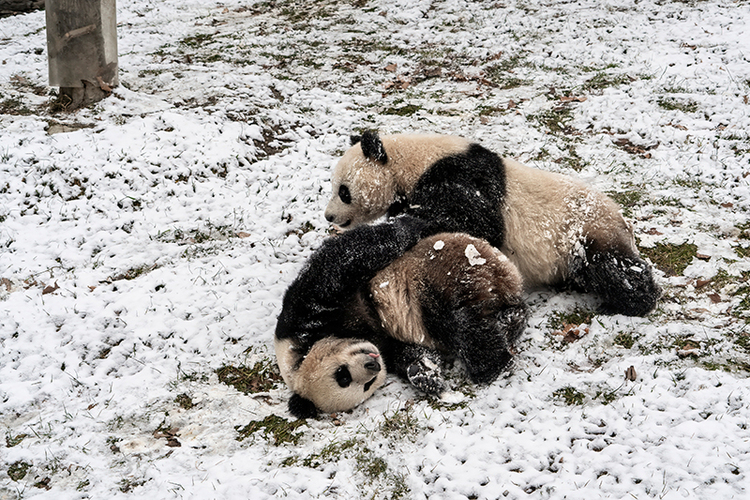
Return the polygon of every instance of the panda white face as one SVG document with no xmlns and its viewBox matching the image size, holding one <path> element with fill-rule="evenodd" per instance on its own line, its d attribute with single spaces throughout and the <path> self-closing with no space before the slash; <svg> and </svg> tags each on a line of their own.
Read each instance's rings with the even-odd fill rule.
<svg viewBox="0 0 750 500">
<path fill-rule="evenodd" d="M 358 143 L 345 153 L 336 166 L 332 179 L 332 197 L 327 206 L 325 213 L 326 219 L 344 230 L 352 228 L 358 225 L 371 222 L 384 214 L 395 199 L 396 185 L 392 173 L 382 164 L 375 160 L 364 157 L 361 147 Z"/>
<path fill-rule="evenodd" d="M 400 134 L 379 136 L 376 132 L 369 131 L 353 138 L 354 144 L 339 161 L 332 176 L 332 197 L 325 211 L 326 219 L 342 229 L 350 229 L 360 224 L 369 223 L 384 215 L 399 196 L 408 196 L 424 171 L 441 158 L 466 151 L 470 144 L 468 140 L 460 137 L 428 134 Z"/>
<path fill-rule="evenodd" d="M 298 365 L 290 341 L 279 341 L 276 346 L 277 358 L 282 375 L 289 387 L 298 395 L 312 402 L 318 410 L 326 413 L 350 410 L 371 396 L 385 381 L 386 371 L 378 349 L 372 343 L 355 339 L 346 339 L 326 338 L 314 344 L 310 351 Z"/>
</svg>

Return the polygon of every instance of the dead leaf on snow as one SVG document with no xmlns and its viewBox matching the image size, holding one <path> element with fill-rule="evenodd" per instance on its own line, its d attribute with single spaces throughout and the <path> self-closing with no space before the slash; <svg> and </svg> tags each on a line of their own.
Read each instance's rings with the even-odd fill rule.
<svg viewBox="0 0 750 500">
<path fill-rule="evenodd" d="M 553 332 L 553 336 L 554 335 L 562 336 L 562 341 L 567 343 L 571 343 L 581 338 L 589 333 L 589 327 L 584 325 L 569 324 L 565 324 L 560 331 Z"/>
<path fill-rule="evenodd" d="M 573 102 L 584 102 L 588 99 L 585 97 L 565 96 L 560 96 L 560 101 L 564 103 Z"/>
<path fill-rule="evenodd" d="M 398 89 L 403 90 L 409 87 L 411 83 L 411 80 L 403 75 L 398 75 L 395 79 L 385 83 L 383 87 L 387 90 L 392 89 Z"/>
<path fill-rule="evenodd" d="M 633 144 L 629 139 L 625 138 L 621 138 L 614 141 L 615 145 L 621 148 L 627 152 L 634 155 L 639 155 L 645 159 L 651 158 L 651 154 L 647 152 L 656 148 L 660 145 L 660 142 L 656 142 L 655 144 L 645 146 Z"/>
</svg>

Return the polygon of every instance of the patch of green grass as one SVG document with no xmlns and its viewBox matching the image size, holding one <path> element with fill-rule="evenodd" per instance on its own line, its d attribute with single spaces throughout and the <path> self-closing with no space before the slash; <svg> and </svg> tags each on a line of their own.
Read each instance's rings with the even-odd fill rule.
<svg viewBox="0 0 750 500">
<path fill-rule="evenodd" d="M 469 408 L 469 403 L 468 399 L 457 403 L 447 403 L 440 400 L 434 398 L 430 398 L 428 402 L 429 406 L 433 409 L 437 411 L 454 411 Z"/>
<path fill-rule="evenodd" d="M 30 115 L 34 112 L 26 106 L 19 98 L 7 98 L 7 99 L 0 101 L 0 114 L 12 115 L 21 116 L 26 116 Z"/>
<path fill-rule="evenodd" d="M 256 363 L 252 367 L 244 366 L 237 366 L 225 365 L 216 370 L 220 382 L 233 386 L 239 391 L 246 394 L 251 393 L 266 392 L 272 389 L 282 378 L 275 364 L 269 359 L 265 359 Z"/>
<path fill-rule="evenodd" d="M 746 332 L 741 332 L 735 335 L 734 335 L 732 340 L 734 344 L 750 354 L 750 333 Z"/>
<path fill-rule="evenodd" d="M 682 200 L 678 198 L 673 196 L 662 198 L 658 200 L 654 201 L 654 204 L 659 206 L 682 207 L 684 207 Z"/>
<path fill-rule="evenodd" d="M 180 44 L 190 47 L 195 48 L 201 47 L 208 43 L 212 41 L 214 35 L 210 34 L 197 34 L 186 37 L 179 41 Z"/>
<path fill-rule="evenodd" d="M 575 171 L 578 172 L 582 171 L 588 163 L 582 158 L 578 154 L 573 144 L 569 144 L 566 148 L 568 154 L 554 161 L 556 162 L 565 165 Z"/>
<path fill-rule="evenodd" d="M 622 192 L 615 192 L 611 191 L 607 193 L 621 208 L 624 216 L 627 217 L 632 217 L 632 209 L 638 206 L 640 206 L 643 198 L 643 192 L 636 190 L 630 190 Z"/>
<path fill-rule="evenodd" d="M 690 264 L 697 254 L 697 245 L 686 243 L 679 245 L 657 243 L 653 248 L 641 248 L 641 254 L 648 258 L 653 262 L 655 266 L 669 276 L 677 276 L 682 275 L 686 267 Z"/>
<path fill-rule="evenodd" d="M 530 84 L 530 81 L 515 76 L 511 73 L 499 69 L 495 67 L 490 67 L 487 71 L 487 79 L 502 90 L 506 90 L 516 88 Z"/>
<path fill-rule="evenodd" d="M 593 318 L 596 314 L 594 311 L 577 308 L 572 311 L 564 312 L 554 312 L 547 321 L 549 326 L 553 331 L 562 330 L 567 325 L 573 325 L 590 324 Z"/>
<path fill-rule="evenodd" d="M 192 409 L 195 405 L 193 402 L 191 397 L 187 393 L 182 393 L 175 398 L 175 403 L 177 404 L 182 408 L 186 410 Z"/>
<path fill-rule="evenodd" d="M 199 372 L 186 372 L 178 367 L 178 378 L 176 382 L 171 383 L 176 386 L 178 382 L 193 382 L 204 383 L 208 382 L 209 377 L 208 374 Z"/>
<path fill-rule="evenodd" d="M 576 131 L 569 124 L 573 117 L 571 108 L 567 106 L 560 106 L 553 109 L 543 111 L 536 114 L 529 115 L 528 119 L 536 122 L 540 125 L 545 128 L 547 132 L 557 135 L 573 135 Z"/>
<path fill-rule="evenodd" d="M 618 399 L 619 395 L 617 390 L 599 390 L 593 399 L 598 400 L 604 405 L 608 405 Z"/>
<path fill-rule="evenodd" d="M 197 245 L 219 240 L 223 241 L 237 235 L 230 225 L 214 225 L 209 222 L 205 228 L 195 228 L 184 230 L 179 228 L 160 232 L 153 239 L 163 242 L 175 243 L 179 245 Z"/>
<path fill-rule="evenodd" d="M 386 415 L 384 420 L 380 425 L 380 430 L 386 438 L 393 439 L 408 439 L 413 441 L 417 436 L 421 428 L 418 419 L 414 414 L 412 405 L 406 405 L 405 407 L 396 411 L 390 415 Z"/>
<path fill-rule="evenodd" d="M 361 454 L 356 457 L 356 465 L 357 471 L 364 475 L 369 482 L 371 486 L 377 490 L 388 489 L 388 498 L 395 500 L 407 497 L 410 491 L 406 484 L 404 475 L 390 470 L 386 460 L 371 453 Z"/>
<path fill-rule="evenodd" d="M 28 471 L 31 466 L 32 465 L 28 463 L 23 461 L 16 461 L 8 466 L 7 473 L 11 480 L 17 482 L 23 479 L 26 475 Z"/>
<path fill-rule="evenodd" d="M 605 73 L 607 72 L 600 71 L 591 78 L 586 81 L 582 86 L 582 91 L 596 91 L 631 83 L 633 79 L 626 75 L 612 75 Z"/>
<path fill-rule="evenodd" d="M 585 399 L 585 395 L 581 392 L 570 386 L 568 386 L 557 390 L 553 392 L 553 397 L 558 400 L 560 400 L 569 406 L 578 406 L 583 405 Z"/>
<path fill-rule="evenodd" d="M 122 280 L 133 280 L 154 270 L 157 268 L 157 264 L 151 265 L 147 265 L 143 264 L 145 265 L 135 267 L 127 270 L 125 272 L 109 277 L 105 282 L 110 283 Z"/>
<path fill-rule="evenodd" d="M 134 489 L 145 484 L 148 481 L 145 479 L 125 478 L 118 482 L 119 487 L 118 489 L 123 493 L 129 493 Z"/>
<path fill-rule="evenodd" d="M 741 258 L 745 258 L 750 257 L 750 247 L 735 246 L 734 249 L 735 253 Z"/>
<path fill-rule="evenodd" d="M 681 94 L 688 93 L 689 91 L 685 87 L 675 86 L 670 86 L 668 87 L 664 87 L 663 90 L 664 93 Z"/>
<path fill-rule="evenodd" d="M 274 415 L 270 415 L 260 421 L 252 421 L 244 426 L 237 426 L 234 428 L 238 431 L 237 441 L 242 441 L 258 431 L 262 431 L 263 435 L 266 439 L 273 438 L 273 445 L 278 446 L 285 443 L 297 444 L 303 435 L 303 432 L 295 432 L 297 428 L 307 423 L 303 420 L 289 421 L 281 417 Z"/>
<path fill-rule="evenodd" d="M 293 466 L 297 465 L 312 468 L 318 468 L 327 463 L 347 459 L 354 459 L 356 471 L 364 477 L 366 483 L 357 485 L 361 492 L 370 495 L 372 490 L 380 492 L 377 498 L 384 498 L 395 499 L 408 498 L 410 490 L 406 484 L 404 475 L 392 470 L 385 459 L 377 455 L 367 447 L 362 439 L 352 438 L 341 442 L 333 442 L 327 445 L 318 453 L 312 454 L 302 459 L 292 456 L 288 457 L 282 461 L 281 466 Z M 365 498 L 375 498 L 369 496 Z"/>
<path fill-rule="evenodd" d="M 625 332 L 620 332 L 613 340 L 614 344 L 618 345 L 626 349 L 631 349 L 635 343 L 635 338 L 631 333 Z"/>
<path fill-rule="evenodd" d="M 364 454 L 357 457 L 357 470 L 369 478 L 374 479 L 383 474 L 389 469 L 386 461 L 382 458 Z"/>
<path fill-rule="evenodd" d="M 704 184 L 700 179 L 694 178 L 683 177 L 679 177 L 674 180 L 674 184 L 680 187 L 682 187 L 695 190 L 699 190 L 703 188 Z"/>
<path fill-rule="evenodd" d="M 417 105 L 412 104 L 408 104 L 400 107 L 391 107 L 386 109 L 381 113 L 388 115 L 407 116 L 411 116 L 418 112 L 421 108 Z"/>
<path fill-rule="evenodd" d="M 713 360 L 703 361 L 699 364 L 706 369 L 712 371 L 723 371 L 729 373 L 735 373 L 742 372 L 746 373 L 750 372 L 750 364 L 737 359 L 727 359 L 722 362 Z"/>
<path fill-rule="evenodd" d="M 11 435 L 9 431 L 6 435 L 6 447 L 11 448 L 21 443 L 29 435 L 24 433 L 15 435 Z"/>
<path fill-rule="evenodd" d="M 583 66 L 579 69 L 584 72 L 589 73 L 598 72 L 596 73 L 602 72 L 608 69 L 618 68 L 620 66 L 616 63 L 610 63 L 603 67 L 599 66 L 593 67 L 595 66 Z"/>
<path fill-rule="evenodd" d="M 497 115 L 502 114 L 508 109 L 502 107 L 482 105 L 477 107 L 476 111 L 479 116 L 493 116 Z"/>
<path fill-rule="evenodd" d="M 695 113 L 699 108 L 698 103 L 690 99 L 679 99 L 671 97 L 660 97 L 657 101 L 657 105 L 661 108 L 668 111 L 677 110 L 686 113 Z"/>
<path fill-rule="evenodd" d="M 747 314 L 750 312 L 750 286 L 743 286 L 738 289 L 734 296 L 740 296 L 742 297 L 739 303 L 734 307 L 733 312 L 734 317 L 745 317 L 746 321 L 750 322 L 750 315 Z"/>
<path fill-rule="evenodd" d="M 302 466 L 314 468 L 320 467 L 322 464 L 337 460 L 346 455 L 349 450 L 362 447 L 366 449 L 361 441 L 354 439 L 350 439 L 343 442 L 334 442 L 327 445 L 318 453 L 310 455 L 301 461 Z M 285 462 L 293 461 L 287 465 L 292 465 L 297 462 L 296 458 L 290 457 Z"/>
</svg>

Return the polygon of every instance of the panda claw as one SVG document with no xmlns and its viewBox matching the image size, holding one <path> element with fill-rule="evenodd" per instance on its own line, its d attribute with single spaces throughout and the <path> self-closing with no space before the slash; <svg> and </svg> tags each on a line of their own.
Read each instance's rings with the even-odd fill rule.
<svg viewBox="0 0 750 500">
<path fill-rule="evenodd" d="M 410 365 L 407 369 L 407 378 L 410 383 L 422 391 L 429 394 L 438 396 L 446 391 L 447 387 L 445 382 L 442 378 L 439 367 L 434 363 L 427 359 L 422 359 Z"/>
</svg>

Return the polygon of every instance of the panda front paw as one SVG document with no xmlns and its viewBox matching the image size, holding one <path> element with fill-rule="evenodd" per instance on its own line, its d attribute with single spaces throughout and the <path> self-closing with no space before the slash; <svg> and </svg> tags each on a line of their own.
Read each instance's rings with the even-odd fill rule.
<svg viewBox="0 0 750 500">
<path fill-rule="evenodd" d="M 407 367 L 407 377 L 411 384 L 426 393 L 433 395 L 439 395 L 444 392 L 447 388 L 446 384 L 442 377 L 440 369 L 438 365 L 427 358 L 423 358 Z"/>
</svg>

